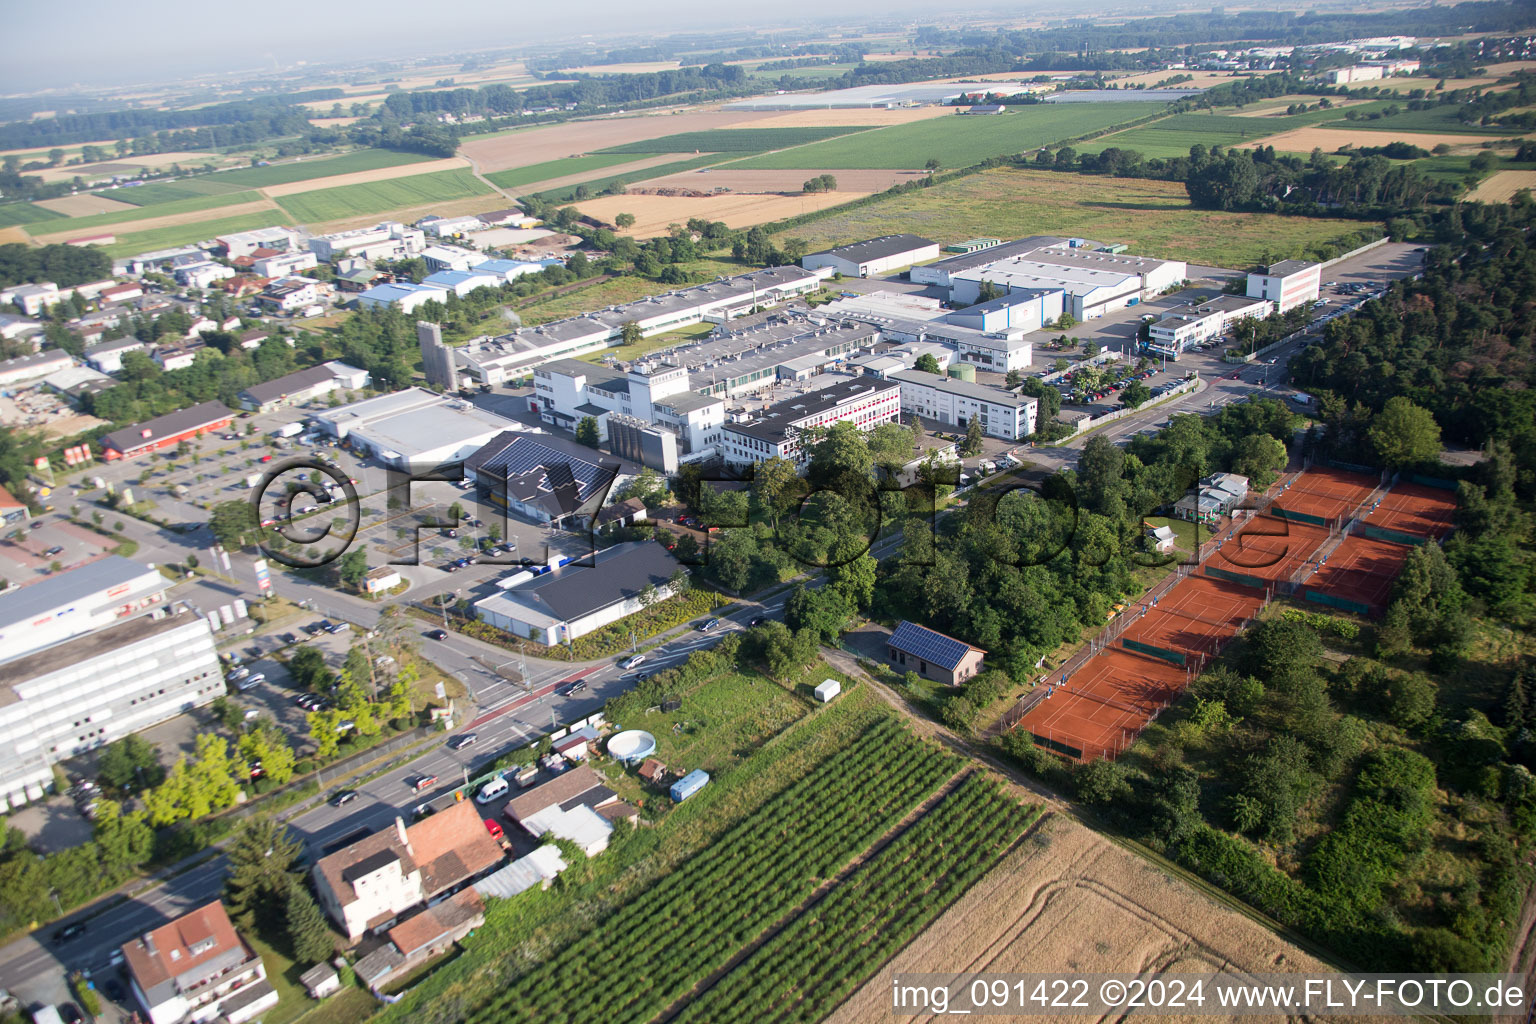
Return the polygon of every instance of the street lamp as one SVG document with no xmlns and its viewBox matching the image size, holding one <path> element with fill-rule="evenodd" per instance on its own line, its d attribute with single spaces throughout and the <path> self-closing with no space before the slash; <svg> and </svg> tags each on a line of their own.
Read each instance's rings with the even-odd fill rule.
<svg viewBox="0 0 1536 1024">
<path fill-rule="evenodd" d="M 59 896 L 56 888 L 50 888 L 49 895 L 55 903 L 58 914 L 62 917 L 62 907 Z"/>
</svg>

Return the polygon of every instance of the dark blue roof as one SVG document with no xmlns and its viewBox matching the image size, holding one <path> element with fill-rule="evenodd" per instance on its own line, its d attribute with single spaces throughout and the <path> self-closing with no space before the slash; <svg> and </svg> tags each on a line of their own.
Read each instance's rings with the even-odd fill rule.
<svg viewBox="0 0 1536 1024">
<path fill-rule="evenodd" d="M 956 668 L 967 653 L 973 649 L 972 645 L 908 621 L 902 621 L 887 642 L 890 646 L 928 662 L 950 670 Z"/>
</svg>

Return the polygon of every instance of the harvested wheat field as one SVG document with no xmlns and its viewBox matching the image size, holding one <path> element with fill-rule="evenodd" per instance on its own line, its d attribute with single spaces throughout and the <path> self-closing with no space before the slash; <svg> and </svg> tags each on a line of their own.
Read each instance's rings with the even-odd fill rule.
<svg viewBox="0 0 1536 1024">
<path fill-rule="evenodd" d="M 1251 148 L 1262 145 L 1272 146 L 1278 151 L 1306 154 L 1319 147 L 1326 153 L 1332 153 L 1344 146 L 1377 145 L 1398 141 L 1421 147 L 1428 150 L 1443 143 L 1451 147 L 1452 152 L 1470 152 L 1480 150 L 1479 144 L 1485 141 L 1510 141 L 1510 137 L 1466 134 L 1409 133 L 1368 131 L 1360 132 L 1343 129 L 1303 128 L 1236 144 L 1240 148 Z M 1373 141 L 1376 135 L 1381 135 L 1381 142 Z"/>
<path fill-rule="evenodd" d="M 1499 171 L 1482 182 L 1467 198 L 1472 201 L 1488 203 L 1507 203 L 1521 189 L 1536 190 L 1536 171 Z"/>
<path fill-rule="evenodd" d="M 579 66 L 560 69 L 566 73 L 595 75 L 614 74 L 638 74 L 677 70 L 681 65 L 679 60 L 665 61 L 636 62 Z"/>
<path fill-rule="evenodd" d="M 338 117 L 334 118 L 324 117 L 312 117 L 308 119 L 314 127 L 329 128 L 338 128 L 352 125 L 363 118 L 358 117 Z"/>
<path fill-rule="evenodd" d="M 1166 87 L 1180 89 L 1207 88 L 1217 85 L 1227 84 L 1238 78 L 1245 78 L 1251 75 L 1262 75 L 1276 73 L 1271 71 L 1241 72 L 1196 72 L 1164 70 L 1114 78 L 1113 82 L 1120 88 L 1139 86 L 1150 88 L 1171 78 L 1180 75 L 1193 75 L 1193 80 L 1171 84 Z"/>
<path fill-rule="evenodd" d="M 536 128 L 515 130 L 504 134 L 473 139 L 460 145 L 460 153 L 477 162 L 483 173 L 548 162 L 611 147 L 675 134 L 736 126 L 773 116 L 774 112 L 729 112 L 718 110 L 688 110 L 677 113 L 576 121 Z"/>
<path fill-rule="evenodd" d="M 258 200 L 216 208 L 190 211 L 177 214 L 140 218 L 108 230 L 120 236 L 127 232 L 137 234 L 162 228 L 173 227 L 216 219 L 223 220 L 281 208 L 269 200 Z M 69 230 L 35 235 L 36 240 L 43 244 L 64 242 L 81 234 L 80 228 Z"/>
<path fill-rule="evenodd" d="M 1176 973 L 1329 971 L 1333 968 L 1244 915 L 1058 812 L 1049 812 L 1016 849 L 827 1018 L 828 1024 L 884 1024 L 892 1019 L 891 977 L 899 973 L 1040 973 L 1049 972 L 1104 973 L 1161 972 Z M 918 1014 L 900 1019 L 927 1024 L 941 1018 Z M 1217 1015 L 1188 1018 L 1200 1022 L 1223 1019 Z M 1158 1020 L 1183 1020 L 1176 1015 L 1158 1015 Z"/>
<path fill-rule="evenodd" d="M 94 194 L 79 195 L 36 201 L 33 205 L 73 217 L 79 217 L 130 210 L 138 210 L 137 206 Z"/>
<path fill-rule="evenodd" d="M 1483 70 L 1489 75 L 1499 77 L 1513 74 L 1519 71 L 1527 71 L 1536 70 L 1536 61 L 1512 61 L 1485 65 Z"/>
<path fill-rule="evenodd" d="M 12 226 L 0 228 L 0 244 L 11 244 L 15 243 L 26 244 L 32 240 L 29 234 L 21 227 Z"/>
<path fill-rule="evenodd" d="M 843 204 L 863 197 L 869 193 L 839 191 L 789 196 L 774 194 L 733 193 L 703 197 L 682 197 L 639 195 L 612 196 L 576 204 L 582 214 L 610 224 L 618 213 L 631 213 L 636 219 L 634 226 L 620 233 L 637 237 L 646 237 L 666 233 L 671 224 L 683 224 L 693 217 L 722 222 L 733 228 L 742 228 Z"/>
<path fill-rule="evenodd" d="M 382 220 L 392 220 L 409 223 L 431 214 L 447 217 L 467 216 L 505 208 L 508 202 L 499 195 L 492 194 L 456 200 L 440 201 L 392 209 L 384 213 L 360 214 L 306 225 L 311 232 L 316 234 L 329 233 L 376 225 Z M 219 209 L 218 214 L 222 216 L 225 209 Z"/>
<path fill-rule="evenodd" d="M 1267 101 L 1260 107 L 1249 106 L 1239 110 L 1229 107 L 1220 108 L 1217 112 L 1225 116 L 1247 117 L 1286 116 L 1287 107 L 1295 104 L 1304 103 L 1314 107 L 1319 97 L 1303 95 L 1286 95 Z M 1373 101 L 1362 99 L 1330 98 L 1332 108 L 1338 110 L 1349 106 L 1367 103 Z"/>
<path fill-rule="evenodd" d="M 470 164 L 462 158 L 452 157 L 431 161 L 414 163 L 265 186 L 260 191 L 272 198 L 336 187 L 364 184 L 443 171 L 469 168 Z"/>
<path fill-rule="evenodd" d="M 783 113 L 754 122 L 725 126 L 729 128 L 795 128 L 800 127 L 881 126 L 903 124 L 935 117 L 953 116 L 953 108 L 927 106 L 923 107 L 888 109 L 864 108 L 803 110 Z"/>
<path fill-rule="evenodd" d="M 805 181 L 820 175 L 824 171 L 812 169 L 774 169 L 736 168 L 727 165 L 666 175 L 635 183 L 631 188 L 684 188 L 706 191 L 719 187 L 736 192 L 768 193 L 775 192 L 800 194 Z M 926 177 L 926 171 L 880 169 L 876 170 L 839 170 L 834 173 L 839 189 L 862 193 L 882 191 L 902 182 Z"/>
</svg>

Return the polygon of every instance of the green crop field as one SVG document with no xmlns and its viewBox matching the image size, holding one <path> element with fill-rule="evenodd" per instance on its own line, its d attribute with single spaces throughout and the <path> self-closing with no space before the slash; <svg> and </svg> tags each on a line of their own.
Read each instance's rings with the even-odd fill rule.
<svg viewBox="0 0 1536 1024">
<path fill-rule="evenodd" d="M 324 189 L 280 197 L 275 201 L 300 222 L 317 223 L 349 217 L 384 213 L 396 209 L 494 194 L 467 169 L 456 169 L 375 182 Z"/>
<path fill-rule="evenodd" d="M 208 210 L 262 200 L 262 194 L 255 191 L 242 191 L 211 195 L 203 195 L 155 205 L 114 211 L 106 213 L 70 218 L 64 223 L 47 225 L 46 233 L 69 230 L 86 230 L 113 225 L 130 224 L 134 221 Z"/>
<path fill-rule="evenodd" d="M 1041 233 L 1087 237 L 1103 243 L 1124 242 L 1137 254 L 1239 269 L 1262 261 L 1266 254 L 1279 258 L 1306 255 L 1309 249 L 1368 226 L 1368 222 L 1201 210 L 1190 206 L 1183 184 L 1139 179 L 1113 179 L 1070 173 L 999 168 L 839 212 L 784 231 L 779 237 L 801 237 L 812 251 L 886 234 L 910 232 L 947 242 L 981 236 L 1009 238 Z"/>
<path fill-rule="evenodd" d="M 799 67 L 784 71 L 761 71 L 758 66 L 746 65 L 749 74 L 767 83 L 776 82 L 783 76 L 787 75 L 793 78 L 808 79 L 828 79 L 842 76 L 858 65 L 851 63 L 840 63 Z M 769 60 L 761 63 L 771 63 Z"/>
<path fill-rule="evenodd" d="M 635 154 L 608 152 L 551 161 L 489 173 L 485 176 L 500 188 L 515 189 L 533 183 L 580 173 L 591 170 L 598 170 L 636 160 Z"/>
<path fill-rule="evenodd" d="M 138 206 L 159 205 L 199 197 L 227 194 L 242 191 L 243 186 L 223 178 L 196 177 L 169 182 L 158 182 L 132 187 L 123 187 L 100 193 L 103 197 Z"/>
<path fill-rule="evenodd" d="M 379 149 L 366 149 L 339 156 L 309 159 L 263 167 L 254 167 L 218 173 L 217 180 L 242 186 L 255 188 L 423 162 L 437 159 L 427 155 Z"/>
<path fill-rule="evenodd" d="M 919 740 L 890 718 L 864 732 L 855 742 L 818 765 L 694 855 L 600 919 L 575 940 L 506 982 L 487 1003 L 468 1009 L 462 1018 L 472 1024 L 514 1020 L 558 1020 L 573 1023 L 652 1020 L 751 945 L 753 938 L 794 915 L 802 901 L 931 794 L 964 763 L 934 744 Z M 612 937 L 641 931 L 666 937 L 666 943 L 615 942 Z"/>
<path fill-rule="evenodd" d="M 710 154 L 689 159 L 655 166 L 626 174 L 614 174 L 581 183 L 595 196 L 618 182 L 629 183 L 679 173 L 720 162 L 720 155 Z M 573 201 L 577 185 L 573 184 L 536 193 L 535 197 L 544 201 L 560 203 Z M 628 158 L 633 159 L 632 153 Z"/>
<path fill-rule="evenodd" d="M 1339 117 L 1319 125 L 1326 128 L 1359 129 L 1404 133 L 1450 133 L 1495 136 L 1505 135 L 1516 136 L 1528 133 L 1518 129 L 1502 129 L 1498 127 L 1464 123 L 1458 119 L 1459 106 L 1455 104 L 1441 104 L 1421 111 L 1402 110 L 1398 113 L 1373 119 L 1358 117 L 1352 120 Z M 1388 104 L 1381 104 L 1372 108 L 1379 109 Z M 1352 108 L 1358 111 L 1364 108 Z"/>
<path fill-rule="evenodd" d="M 999 116 L 951 116 L 864 131 L 857 134 L 731 163 L 731 167 L 782 169 L 791 168 L 825 170 L 922 168 L 928 159 L 938 159 L 948 169 L 974 165 L 992 157 L 1026 151 L 1148 115 L 1156 110 L 1155 104 L 1130 102 L 1033 104 Z"/>
<path fill-rule="evenodd" d="M 67 216 L 59 212 L 25 203 L 10 203 L 0 206 L 0 227 L 9 227 L 37 223 L 52 220 L 63 220 Z"/>
<path fill-rule="evenodd" d="M 733 128 L 683 133 L 635 142 L 602 150 L 603 153 L 648 154 L 661 153 L 759 153 L 817 142 L 861 132 L 869 129 L 853 126 L 825 126 L 821 127 L 757 128 Z"/>
<path fill-rule="evenodd" d="M 245 215 L 117 235 L 117 243 L 103 248 L 109 257 L 127 256 L 147 251 L 173 247 L 209 239 L 225 234 L 290 223 L 290 219 L 278 209 Z"/>
<path fill-rule="evenodd" d="M 1148 158 L 1162 158 L 1187 156 L 1192 145 L 1228 146 L 1269 136 L 1280 130 L 1265 123 L 1268 119 L 1225 117 L 1217 115 L 1178 115 L 1164 120 L 1105 136 L 1072 147 L 1081 153 L 1098 153 L 1111 147 L 1135 151 Z"/>
</svg>

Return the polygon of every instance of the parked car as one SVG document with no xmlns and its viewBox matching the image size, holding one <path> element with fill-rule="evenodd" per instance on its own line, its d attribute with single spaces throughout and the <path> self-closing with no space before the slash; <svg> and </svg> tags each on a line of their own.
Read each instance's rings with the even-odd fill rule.
<svg viewBox="0 0 1536 1024">
<path fill-rule="evenodd" d="M 259 462 L 264 464 L 272 461 L 273 457 L 270 453 L 259 458 Z"/>
<path fill-rule="evenodd" d="M 238 666 L 231 671 L 228 678 L 233 681 L 239 681 L 244 679 L 250 675 L 250 670 L 243 666 Z"/>
<path fill-rule="evenodd" d="M 456 751 L 473 745 L 477 742 L 477 734 L 473 733 L 467 733 L 454 737 L 449 742 L 449 746 Z"/>
<path fill-rule="evenodd" d="M 247 690 L 267 680 L 264 674 L 259 672 L 251 675 L 245 679 L 240 684 L 240 689 Z"/>
<path fill-rule="evenodd" d="M 53 557 L 63 553 L 64 550 L 62 546 L 54 546 L 45 550 L 42 554 L 46 557 Z"/>
<path fill-rule="evenodd" d="M 484 824 L 490 836 L 494 839 L 500 840 L 504 834 L 502 827 L 496 821 L 489 819 L 485 819 Z"/>
<path fill-rule="evenodd" d="M 57 1010 L 60 1017 L 64 1024 L 82 1024 L 84 1018 L 79 1008 L 72 1003 L 68 1002 L 57 1004 Z"/>
<path fill-rule="evenodd" d="M 339 792 L 333 796 L 329 802 L 332 807 L 340 807 L 357 799 L 359 795 L 357 791 L 348 789 Z"/>
<path fill-rule="evenodd" d="M 511 788 L 507 779 L 501 776 L 497 776 L 483 786 L 475 796 L 475 801 L 480 804 L 487 804 L 507 794 Z"/>
<path fill-rule="evenodd" d="M 102 987 L 104 993 L 111 1002 L 118 1003 L 123 1003 L 125 999 L 125 993 L 120 982 L 117 979 L 109 977 L 103 982 Z"/>
</svg>

